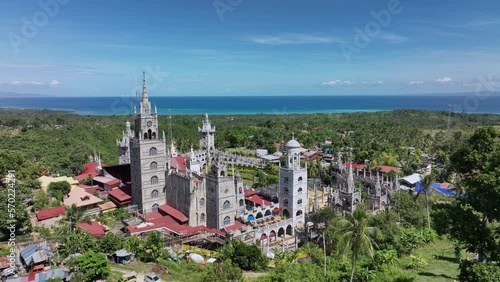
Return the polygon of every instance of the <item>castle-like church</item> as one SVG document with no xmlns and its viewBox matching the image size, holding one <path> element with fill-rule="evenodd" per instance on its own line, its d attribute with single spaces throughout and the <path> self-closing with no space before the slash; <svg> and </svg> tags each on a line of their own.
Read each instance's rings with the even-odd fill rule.
<svg viewBox="0 0 500 282">
<path fill-rule="evenodd" d="M 128 121 L 121 140 L 117 140 L 119 163 L 124 164 L 130 163 L 132 204 L 136 206 L 139 212 L 145 215 L 161 212 L 170 214 L 177 219 L 186 218 L 183 223 L 191 227 L 205 227 L 211 230 L 221 230 L 248 243 L 258 243 L 262 246 L 268 246 L 279 237 L 293 236 L 298 228 L 304 227 L 306 207 L 308 201 L 307 168 L 300 165 L 300 143 L 293 138 L 286 144 L 286 165 L 279 168 L 279 181 L 278 200 L 266 198 L 249 189 L 245 189 L 240 174 L 234 171 L 234 164 L 241 164 L 244 160 L 217 150 L 215 146 L 215 128 L 211 123 L 207 114 L 198 129 L 200 140 L 200 150 L 178 156 L 173 142 L 167 147 L 164 131 L 160 136 L 158 125 L 158 114 L 155 106 L 153 111 L 148 97 L 145 76 L 142 83 L 142 98 L 139 112 L 134 111 L 134 124 L 133 133 Z"/>
</svg>

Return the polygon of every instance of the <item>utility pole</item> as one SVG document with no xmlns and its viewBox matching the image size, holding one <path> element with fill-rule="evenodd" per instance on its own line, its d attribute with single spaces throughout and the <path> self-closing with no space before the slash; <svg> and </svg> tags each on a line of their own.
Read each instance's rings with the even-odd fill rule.
<svg viewBox="0 0 500 282">
<path fill-rule="evenodd" d="M 325 233 L 323 231 L 323 241 L 324 257 L 324 275 L 326 279 L 327 274 L 326 269 L 327 256 L 326 255 L 326 244 Z"/>
</svg>

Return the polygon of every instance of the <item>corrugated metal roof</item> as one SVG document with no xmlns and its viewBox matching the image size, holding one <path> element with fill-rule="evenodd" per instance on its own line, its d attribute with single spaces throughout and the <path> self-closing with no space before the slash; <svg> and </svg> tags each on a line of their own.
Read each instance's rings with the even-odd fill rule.
<svg viewBox="0 0 500 282">
<path fill-rule="evenodd" d="M 20 254 L 23 259 L 25 263 L 25 264 L 30 265 L 33 260 L 32 256 L 36 251 L 38 249 L 38 245 L 36 244 L 34 244 L 24 249 L 20 252 Z"/>
</svg>

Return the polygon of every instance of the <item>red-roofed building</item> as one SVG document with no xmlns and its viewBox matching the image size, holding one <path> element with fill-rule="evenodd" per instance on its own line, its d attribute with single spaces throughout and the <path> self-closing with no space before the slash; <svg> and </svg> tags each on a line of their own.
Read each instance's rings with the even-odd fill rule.
<svg viewBox="0 0 500 282">
<path fill-rule="evenodd" d="M 247 226 L 238 220 L 235 220 L 233 225 L 228 226 L 224 227 L 224 229 L 225 231 L 230 233 L 241 229 L 244 230 L 246 230 Z"/>
<path fill-rule="evenodd" d="M 130 204 L 132 201 L 131 193 L 129 184 L 125 187 L 123 187 L 115 188 L 110 191 L 109 190 L 108 196 L 109 200 L 110 200 L 118 206 L 122 207 Z"/>
<path fill-rule="evenodd" d="M 121 183 L 122 182 L 118 179 L 114 178 L 110 178 L 102 176 L 97 176 L 93 178 L 93 182 L 107 191 L 113 188 L 118 187 Z"/>
<path fill-rule="evenodd" d="M 358 164 L 352 163 L 352 167 L 354 168 L 352 169 L 358 169 L 356 170 L 361 171 L 366 167 L 362 164 Z M 351 164 L 351 163 L 347 162 L 345 164 L 346 167 L 349 167 Z"/>
<path fill-rule="evenodd" d="M 214 229 L 209 228 L 204 226 L 198 226 L 192 227 L 185 223 L 181 223 L 173 217 L 169 215 L 164 215 L 160 217 L 158 213 L 154 213 L 151 216 L 146 214 L 146 218 L 151 218 L 151 219 L 136 226 L 130 225 L 126 227 L 127 233 L 130 235 L 139 235 L 144 233 L 148 233 L 154 231 L 162 231 L 176 234 L 183 237 L 195 235 L 203 231 L 221 236 L 225 236 L 226 234 L 220 230 Z"/>
<path fill-rule="evenodd" d="M 246 189 L 245 188 L 244 195 L 246 197 L 247 197 L 257 194 L 257 192 L 252 190 Z"/>
<path fill-rule="evenodd" d="M 103 225 L 96 221 L 91 221 L 90 223 L 84 222 L 79 223 L 78 226 L 89 233 L 90 235 L 95 236 L 104 236 L 105 234 L 109 229 L 109 228 Z"/>
<path fill-rule="evenodd" d="M 178 210 L 167 204 L 162 204 L 164 205 L 159 206 L 159 212 L 165 215 L 167 215 L 171 216 L 180 222 L 184 223 L 188 221 L 188 219 L 183 213 Z"/>
<path fill-rule="evenodd" d="M 35 212 L 37 220 L 40 221 L 56 217 L 61 216 L 65 214 L 65 207 L 63 206 L 57 206 L 59 207 L 54 207 L 41 210 Z"/>
<path fill-rule="evenodd" d="M 401 171 L 401 169 L 397 167 L 392 166 L 388 166 L 382 165 L 384 166 L 378 166 L 377 169 L 382 173 L 386 174 L 390 172 L 391 171 L 393 171 L 397 173 Z"/>
<path fill-rule="evenodd" d="M 246 198 L 247 201 L 254 203 L 259 206 L 268 206 L 270 205 L 270 201 L 266 200 L 262 197 L 256 194 Z"/>
<path fill-rule="evenodd" d="M 189 157 L 185 156 L 177 156 L 179 157 L 174 157 L 170 158 L 170 167 L 174 169 L 177 169 L 181 171 L 186 171 L 186 161 L 187 161 Z"/>
<path fill-rule="evenodd" d="M 83 172 L 73 178 L 77 180 L 77 181 L 81 181 L 85 180 L 90 174 L 92 178 L 99 176 L 98 170 L 96 166 L 96 163 L 92 162 L 91 163 L 87 163 L 83 165 L 84 169 Z M 105 164 L 101 164 L 102 167 L 108 166 Z"/>
</svg>

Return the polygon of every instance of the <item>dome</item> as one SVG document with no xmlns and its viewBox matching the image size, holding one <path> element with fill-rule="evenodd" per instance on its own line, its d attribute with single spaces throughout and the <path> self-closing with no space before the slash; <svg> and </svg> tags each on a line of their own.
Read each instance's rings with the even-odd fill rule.
<svg viewBox="0 0 500 282">
<path fill-rule="evenodd" d="M 301 146 L 299 142 L 297 140 L 293 139 L 289 141 L 288 141 L 286 145 L 287 148 L 300 148 Z"/>
</svg>

